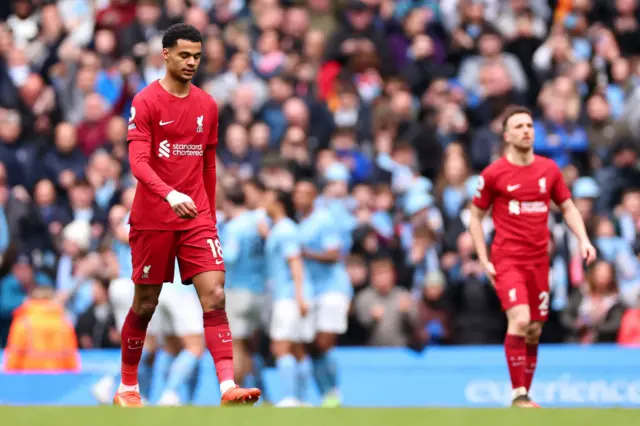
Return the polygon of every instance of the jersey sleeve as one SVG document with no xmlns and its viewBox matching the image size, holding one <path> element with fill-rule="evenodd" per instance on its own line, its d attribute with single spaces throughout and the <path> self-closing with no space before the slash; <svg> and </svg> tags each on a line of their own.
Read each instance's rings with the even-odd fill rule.
<svg viewBox="0 0 640 426">
<path fill-rule="evenodd" d="M 495 192 L 493 175 L 489 169 L 485 169 L 478 178 L 476 189 L 473 199 L 473 204 L 483 210 L 488 210 L 493 202 Z"/>
<path fill-rule="evenodd" d="M 144 185 L 152 192 L 161 198 L 165 198 L 173 189 L 160 179 L 160 178 L 150 165 L 150 156 L 152 140 L 151 124 L 152 120 L 151 113 L 145 100 L 138 96 L 133 99 L 130 115 L 127 139 L 129 143 L 129 162 L 131 166 L 131 171 L 138 181 Z"/>
<path fill-rule="evenodd" d="M 553 185 L 551 189 L 551 198 L 556 205 L 560 205 L 567 200 L 571 198 L 571 192 L 565 182 L 564 178 L 560 169 L 554 161 L 553 166 Z"/>
<path fill-rule="evenodd" d="M 128 142 L 137 141 L 145 142 L 151 145 L 152 138 L 151 127 L 151 113 L 147 104 L 140 96 L 135 96 L 132 102 L 129 121 L 127 139 Z"/>
<path fill-rule="evenodd" d="M 321 240 L 321 246 L 323 250 L 331 250 L 340 249 L 342 245 L 342 240 L 341 236 L 337 227 L 330 222 L 328 222 L 326 227 L 326 231 L 322 233 Z"/>
<path fill-rule="evenodd" d="M 287 232 L 283 234 L 282 249 L 283 256 L 287 259 L 290 259 L 300 254 L 301 250 L 300 244 L 297 236 L 295 228 L 287 230 Z"/>
<path fill-rule="evenodd" d="M 209 138 L 204 154 L 204 164 L 203 179 L 209 203 L 211 213 L 214 220 L 216 220 L 214 212 L 216 207 L 216 187 L 217 183 L 216 168 L 216 149 L 218 141 L 218 108 L 216 102 L 210 97 L 211 107 L 211 123 Z"/>
<path fill-rule="evenodd" d="M 207 149 L 216 149 L 218 143 L 219 121 L 219 111 L 218 106 L 216 102 L 213 98 L 210 98 L 211 105 L 210 110 L 211 108 L 211 117 L 212 123 L 210 128 L 210 132 L 208 140 Z"/>
</svg>

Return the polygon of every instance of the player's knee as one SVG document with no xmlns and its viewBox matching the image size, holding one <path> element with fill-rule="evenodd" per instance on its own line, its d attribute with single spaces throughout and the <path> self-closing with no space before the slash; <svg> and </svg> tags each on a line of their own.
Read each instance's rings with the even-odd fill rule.
<svg viewBox="0 0 640 426">
<path fill-rule="evenodd" d="M 147 299 L 143 298 L 137 301 L 134 301 L 133 309 L 135 313 L 145 318 L 150 318 L 152 317 L 158 303 L 157 299 L 149 298 Z"/>
<path fill-rule="evenodd" d="M 509 328 L 514 332 L 519 335 L 526 335 L 528 331 L 528 328 L 530 324 L 530 319 L 528 315 L 522 314 L 524 315 L 517 315 L 510 319 L 509 324 Z"/>
<path fill-rule="evenodd" d="M 161 286 L 136 286 L 134 296 L 133 305 L 132 307 L 135 313 L 146 318 L 151 318 L 156 308 L 161 290 Z"/>
<path fill-rule="evenodd" d="M 334 340 L 335 340 L 334 336 L 328 333 L 320 333 L 316 336 L 315 343 L 315 348 L 317 352 L 321 355 L 329 351 L 334 345 Z"/>
<path fill-rule="evenodd" d="M 537 323 L 532 323 L 528 326 L 526 335 L 526 339 L 527 343 L 533 344 L 537 344 L 539 341 L 540 337 L 542 333 L 542 324 L 535 322 Z"/>
<path fill-rule="evenodd" d="M 200 335 L 195 335 L 193 336 L 187 336 L 182 339 L 182 345 L 184 349 L 189 352 L 197 358 L 201 357 L 205 350 L 205 343 Z"/>
<path fill-rule="evenodd" d="M 217 285 L 212 287 L 206 291 L 200 294 L 200 299 L 202 306 L 203 310 L 206 312 L 213 310 L 221 310 L 225 309 L 226 302 L 225 298 L 224 287 Z"/>
<path fill-rule="evenodd" d="M 271 348 L 271 352 L 272 354 L 276 359 L 289 354 L 291 353 L 291 345 L 287 342 L 272 342 L 270 348 Z"/>
</svg>

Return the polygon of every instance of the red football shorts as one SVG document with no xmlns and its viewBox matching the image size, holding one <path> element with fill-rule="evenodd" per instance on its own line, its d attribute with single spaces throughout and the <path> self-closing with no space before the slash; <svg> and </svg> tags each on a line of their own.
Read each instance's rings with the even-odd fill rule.
<svg viewBox="0 0 640 426">
<path fill-rule="evenodd" d="M 517 305 L 529 305 L 531 321 L 546 321 L 548 317 L 550 300 L 549 285 L 549 262 L 546 260 L 542 262 L 534 262 L 530 264 L 516 264 L 505 262 L 506 261 L 493 263 L 496 270 L 496 290 L 502 306 L 505 311 Z"/>
<path fill-rule="evenodd" d="M 167 282 L 173 282 L 176 256 L 183 284 L 189 283 L 192 278 L 201 273 L 209 271 L 225 271 L 221 247 L 216 227 L 208 225 L 181 231 L 170 231 L 140 230 L 130 229 L 129 240 L 131 248 L 133 272 L 132 279 L 135 284 L 161 284 Z"/>
</svg>

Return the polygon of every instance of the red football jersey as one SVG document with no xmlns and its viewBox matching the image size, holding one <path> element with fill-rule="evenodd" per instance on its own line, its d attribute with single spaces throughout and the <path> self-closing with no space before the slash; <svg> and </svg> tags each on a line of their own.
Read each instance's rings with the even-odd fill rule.
<svg viewBox="0 0 640 426">
<path fill-rule="evenodd" d="M 148 163 L 161 182 L 155 180 L 152 185 L 140 182 L 137 187 L 130 216 L 131 227 L 141 230 L 183 230 L 192 228 L 213 221 L 203 177 L 205 149 L 214 149 L 217 143 L 218 121 L 218 107 L 211 96 L 192 84 L 188 96 L 180 98 L 170 94 L 156 81 L 147 86 L 134 97 L 131 108 L 127 141 L 148 143 L 148 158 L 146 149 L 135 156 L 144 158 L 130 158 L 131 163 Z M 164 198 L 171 189 L 184 193 L 193 199 L 198 211 L 198 216 L 193 219 L 180 219 Z"/>
<path fill-rule="evenodd" d="M 492 217 L 495 228 L 495 236 L 492 246 L 491 254 L 492 262 L 496 259 L 520 262 L 529 262 L 533 259 L 540 259 L 547 256 L 549 236 L 548 220 L 550 200 L 559 205 L 572 196 L 566 184 L 559 168 L 553 160 L 536 155 L 532 164 L 525 166 L 516 166 L 503 157 L 493 163 L 481 173 L 473 202 L 477 207 L 486 210 L 493 206 Z"/>
</svg>

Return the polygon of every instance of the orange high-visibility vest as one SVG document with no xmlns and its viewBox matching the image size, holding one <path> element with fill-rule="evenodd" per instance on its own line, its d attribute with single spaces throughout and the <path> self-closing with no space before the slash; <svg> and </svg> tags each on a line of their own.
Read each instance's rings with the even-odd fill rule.
<svg viewBox="0 0 640 426">
<path fill-rule="evenodd" d="M 55 302 L 48 300 L 28 300 L 15 311 L 8 338 L 8 343 L 4 353 L 4 370 L 10 372 L 37 372 L 70 371 L 78 370 L 80 365 L 77 342 L 74 327 L 66 317 L 62 306 Z"/>
</svg>

